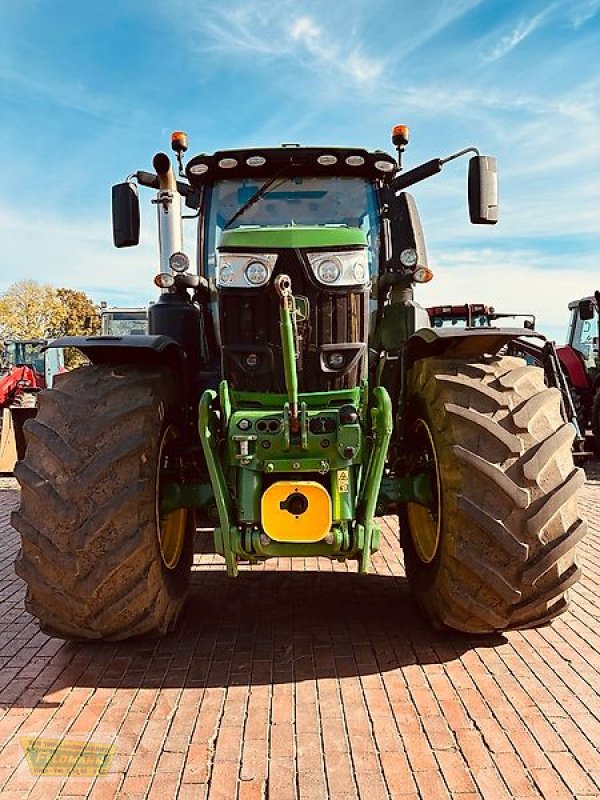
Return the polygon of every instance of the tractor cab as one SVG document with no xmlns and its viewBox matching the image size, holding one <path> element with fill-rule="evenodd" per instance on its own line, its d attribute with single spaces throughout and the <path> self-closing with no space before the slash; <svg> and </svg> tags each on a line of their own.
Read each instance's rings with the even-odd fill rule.
<svg viewBox="0 0 600 800">
<path fill-rule="evenodd" d="M 600 328 L 598 294 L 575 301 L 569 302 L 570 318 L 567 336 L 567 343 L 582 356 L 586 364 L 591 367 L 595 366 L 600 368 L 599 336 Z"/>
<path fill-rule="evenodd" d="M 186 173 L 192 185 L 204 191 L 204 202 L 201 268 L 211 278 L 217 269 L 216 257 L 222 233 L 226 231 L 292 228 L 314 229 L 320 231 L 319 246 L 327 246 L 326 230 L 331 229 L 353 229 L 363 231 L 372 273 L 377 272 L 380 240 L 380 190 L 384 182 L 395 170 L 395 160 L 388 154 L 330 148 L 326 151 L 302 147 L 284 147 L 261 150 L 223 151 L 210 156 L 198 156 L 188 163 Z M 335 230 L 331 238 L 335 246 Z"/>
<path fill-rule="evenodd" d="M 49 340 L 37 339 L 25 339 L 21 340 L 5 340 L 2 360 L 6 372 L 14 371 L 14 368 L 21 367 L 29 368 L 33 373 L 30 382 L 33 389 L 52 388 L 55 376 L 64 370 L 64 351 L 59 348 L 48 348 Z"/>
<path fill-rule="evenodd" d="M 600 292 L 596 291 L 594 295 L 569 302 L 570 319 L 567 334 L 567 344 L 557 349 L 563 367 L 577 402 L 580 427 L 584 432 L 590 426 L 597 444 L 600 440 L 600 306 Z"/>
<path fill-rule="evenodd" d="M 5 343 L 5 351 L 4 358 L 5 362 L 9 367 L 20 366 L 29 366 L 39 375 L 44 375 L 44 349 L 47 344 L 47 340 L 7 340 Z"/>
<path fill-rule="evenodd" d="M 100 314 L 101 330 L 103 336 L 112 336 L 119 337 L 127 335 L 146 335 L 148 326 L 147 322 L 148 316 L 147 308 L 143 307 L 129 308 L 115 308 L 109 307 L 105 304 L 101 304 Z"/>
<path fill-rule="evenodd" d="M 523 328 L 531 331 L 535 330 L 535 316 L 532 314 L 497 312 L 493 306 L 477 303 L 476 304 L 448 305 L 429 307 L 427 311 L 433 328 L 452 327 L 465 327 L 469 328 L 490 327 L 498 323 L 502 325 L 507 322 L 512 324 L 515 319 L 523 318 Z"/>
</svg>

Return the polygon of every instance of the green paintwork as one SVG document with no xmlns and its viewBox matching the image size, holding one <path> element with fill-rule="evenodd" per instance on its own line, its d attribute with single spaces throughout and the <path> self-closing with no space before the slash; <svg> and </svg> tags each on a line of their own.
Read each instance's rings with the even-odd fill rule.
<svg viewBox="0 0 600 800">
<path fill-rule="evenodd" d="M 310 556 L 323 555 L 342 560 L 359 557 L 362 570 L 368 566 L 371 554 L 378 548 L 379 532 L 374 524 L 373 513 L 391 428 L 391 405 L 385 389 L 377 388 L 373 394 L 374 406 L 372 414 L 374 444 L 370 450 L 365 446 L 361 425 L 357 423 L 341 425 L 338 417 L 339 407 L 350 403 L 359 408 L 365 403 L 364 388 L 329 393 L 307 394 L 302 413 L 306 435 L 292 435 L 287 444 L 284 429 L 286 396 L 278 396 L 284 405 L 272 409 L 273 397 L 268 395 L 268 406 L 261 409 L 257 394 L 247 393 L 243 398 L 249 403 L 253 400 L 254 409 L 240 407 L 240 397 L 223 382 L 217 402 L 217 392 L 205 391 L 199 405 L 199 429 L 219 517 L 219 525 L 214 534 L 216 550 L 224 556 L 228 575 L 236 576 L 238 559 L 255 562 L 276 556 Z M 295 473 L 311 480 L 327 475 L 332 499 L 333 524 L 327 540 L 311 543 L 275 542 L 264 536 L 260 527 L 260 500 L 265 480 L 272 471 L 290 479 Z M 324 415 L 337 423 L 329 434 L 312 434 L 308 428 L 311 417 Z M 264 420 L 276 422 L 271 432 L 256 431 L 256 423 Z M 220 450 L 218 430 L 226 420 L 225 450 Z M 270 442 L 268 460 L 256 452 L 265 440 Z M 243 419 L 250 421 L 250 427 L 242 432 L 237 424 Z M 344 449 L 351 446 L 355 449 L 351 458 L 344 457 Z M 336 399 L 331 405 L 319 406 L 316 401 L 332 401 L 332 394 Z M 173 500 L 185 500 L 186 495 L 173 492 Z M 201 496 L 189 489 L 187 499 Z M 321 445 L 326 435 L 330 440 L 325 448 Z"/>
<path fill-rule="evenodd" d="M 260 504 L 262 493 L 263 478 L 260 472 L 247 469 L 239 469 L 237 472 L 237 498 L 238 518 L 241 523 L 257 523 L 260 519 Z"/>
<path fill-rule="evenodd" d="M 296 351 L 294 331 L 294 312 L 285 298 L 280 305 L 280 329 L 285 380 L 289 405 L 297 414 L 298 406 L 298 380 L 296 364 Z"/>
<path fill-rule="evenodd" d="M 334 521 L 351 521 L 354 517 L 354 507 L 356 495 L 356 477 L 359 467 L 353 467 L 346 470 L 348 478 L 348 491 L 340 491 L 339 470 L 333 470 L 330 474 L 330 491 L 332 502 L 332 517 Z"/>
<path fill-rule="evenodd" d="M 285 423 L 285 412 L 269 410 L 239 409 L 232 412 L 229 423 L 229 434 L 227 444 L 227 466 L 242 466 L 246 469 L 269 473 L 314 471 L 326 474 L 331 470 L 342 469 L 354 464 L 361 464 L 363 439 L 360 424 L 340 425 L 338 408 L 306 409 L 301 416 L 301 435 L 288 443 L 288 427 Z M 337 428 L 330 433 L 312 433 L 309 428 L 311 420 L 316 417 L 331 419 Z M 260 431 L 261 422 L 278 428 L 278 432 Z M 352 448 L 355 452 L 350 459 L 344 455 L 345 448 Z M 241 454 L 243 442 L 247 443 L 247 455 Z M 242 432 L 239 426 L 242 421 L 250 426 Z"/>
<path fill-rule="evenodd" d="M 161 494 L 160 513 L 161 517 L 166 515 L 179 508 L 190 508 L 203 509 L 208 512 L 215 502 L 214 494 L 211 485 L 206 483 L 198 484 L 182 484 L 174 482 L 166 482 L 162 488 Z"/>
<path fill-rule="evenodd" d="M 305 557 L 324 556 L 343 561 L 356 556 L 357 548 L 350 549 L 350 537 L 346 526 L 333 526 L 330 532 L 331 544 L 324 541 L 312 543 L 279 542 L 262 538 L 259 530 L 254 530 L 249 537 L 243 535 L 238 528 L 233 528 L 231 539 L 234 551 L 241 560 L 253 563 L 258 563 L 272 557 Z"/>
<path fill-rule="evenodd" d="M 202 395 L 199 406 L 199 433 L 216 501 L 220 524 L 215 540 L 216 545 L 218 537 L 222 546 L 222 553 L 225 558 L 228 576 L 236 577 L 238 572 L 236 560 L 230 543 L 233 516 L 232 511 L 232 501 L 218 455 L 218 445 L 217 436 L 219 420 L 213 406 L 216 396 L 216 392 L 207 389 Z"/>
<path fill-rule="evenodd" d="M 388 448 L 393 430 L 392 403 L 388 391 L 383 387 L 379 386 L 374 388 L 373 393 L 374 406 L 372 410 L 373 424 L 375 435 L 374 444 L 366 471 L 366 479 L 363 485 L 359 501 L 359 513 L 365 528 L 365 543 L 361 553 L 360 572 L 367 572 L 370 564 L 370 558 L 372 550 L 372 540 L 375 527 L 374 523 L 376 506 L 379 489 L 383 475 Z"/>
<path fill-rule="evenodd" d="M 215 547 L 225 558 L 228 576 L 237 575 L 237 560 L 259 561 L 272 556 L 326 556 L 342 559 L 358 556 L 361 572 L 367 572 L 372 552 L 378 547 L 379 531 L 375 524 L 375 513 L 392 427 L 392 406 L 387 390 L 378 385 L 369 397 L 367 384 L 348 390 L 299 394 L 296 360 L 295 315 L 303 313 L 288 290 L 281 288 L 280 334 L 287 394 L 236 392 L 223 380 L 219 386 L 218 405 L 216 392 L 208 391 L 203 394 L 199 410 L 199 430 L 219 516 L 219 526 L 215 531 Z M 304 479 L 322 481 L 330 490 L 333 524 L 327 537 L 316 543 L 273 542 L 261 529 L 261 497 L 272 479 L 294 480 L 296 474 Z M 220 249 L 248 249 L 364 247 L 367 241 L 362 230 L 341 227 L 290 226 L 274 228 L 248 228 L 225 231 L 221 236 Z M 358 422 L 342 425 L 339 408 L 353 405 L 359 413 Z M 318 420 L 321 431 L 313 432 L 310 424 Z"/>
<path fill-rule="evenodd" d="M 222 380 L 219 385 L 219 400 L 222 417 L 221 426 L 225 429 L 227 428 L 229 420 L 231 416 L 232 408 L 232 403 L 230 389 L 228 382 L 224 380 Z"/>
<path fill-rule="evenodd" d="M 223 231 L 220 237 L 218 250 L 226 250 L 235 248 L 258 249 L 302 248 L 307 249 L 328 247 L 332 248 L 353 246 L 358 247 L 366 247 L 366 235 L 361 229 L 343 226 L 281 226 L 273 227 L 239 228 Z"/>
<path fill-rule="evenodd" d="M 330 556 L 341 553 L 344 541 L 344 536 L 342 530 L 338 527 L 333 526 L 329 535 L 334 539 L 331 545 L 324 541 L 312 543 L 284 543 L 271 540 L 266 544 L 262 543 L 259 532 L 255 532 L 252 538 L 253 548 L 256 553 L 267 557 L 288 556 L 286 557 L 301 556 L 307 557 L 322 556 Z"/>
<path fill-rule="evenodd" d="M 420 473 L 403 477 L 394 477 L 384 476 L 381 482 L 376 507 L 376 516 L 394 512 L 400 503 L 418 503 L 430 509 L 434 504 L 434 497 L 430 474 Z M 174 481 L 164 484 L 160 509 L 161 517 L 181 507 L 205 511 L 205 515 L 209 518 L 216 507 L 212 486 L 206 483 L 196 484 L 179 484 Z M 260 516 L 260 500 L 262 481 L 260 473 L 249 468 L 239 471 L 238 496 L 239 515 L 242 522 L 250 522 L 258 520 Z M 349 492 L 339 493 L 338 488 L 338 470 L 330 470 L 330 492 L 332 499 L 332 514 L 334 521 L 352 521 L 354 512 L 350 500 L 355 494 L 355 487 L 357 468 L 353 468 L 348 471 L 350 486 Z M 277 472 L 289 472 L 291 468 L 291 461 L 286 461 Z"/>
<path fill-rule="evenodd" d="M 337 390 L 327 392 L 299 393 L 298 397 L 300 402 L 305 402 L 308 408 L 317 409 L 335 408 L 345 404 L 351 404 L 361 408 L 366 402 L 366 387 L 356 387 L 351 389 Z M 267 408 L 281 409 L 287 398 L 286 394 L 251 392 L 245 392 L 230 390 L 229 397 L 232 409 L 244 408 L 248 409 Z"/>
<path fill-rule="evenodd" d="M 434 505 L 434 494 L 431 476 L 425 473 L 397 478 L 384 477 L 381 482 L 377 504 L 377 515 L 388 513 L 389 508 L 394 508 L 400 503 L 417 503 L 432 509 Z"/>
</svg>

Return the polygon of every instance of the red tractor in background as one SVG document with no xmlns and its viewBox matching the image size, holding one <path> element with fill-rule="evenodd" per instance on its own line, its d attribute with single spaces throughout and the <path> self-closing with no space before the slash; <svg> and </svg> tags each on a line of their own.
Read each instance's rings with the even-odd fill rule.
<svg viewBox="0 0 600 800">
<path fill-rule="evenodd" d="M 596 291 L 593 295 L 569 303 L 570 319 L 566 345 L 556 348 L 563 369 L 569 382 L 578 417 L 580 428 L 584 433 L 590 426 L 594 437 L 596 449 L 600 448 L 600 326 L 600 291 Z"/>
<path fill-rule="evenodd" d="M 512 319 L 523 318 L 523 328 L 534 331 L 536 319 L 534 314 L 502 312 L 497 312 L 495 307 L 479 303 L 474 304 L 452 305 L 437 306 L 426 308 L 433 328 L 452 326 L 479 327 L 488 327 L 500 319 Z"/>
<path fill-rule="evenodd" d="M 23 457 L 25 449 L 23 426 L 25 420 L 36 415 L 38 392 L 42 389 L 52 387 L 54 376 L 64 370 L 63 350 L 45 350 L 48 341 L 37 339 L 27 340 L 5 340 L 1 358 L 0 371 L 0 408 L 2 412 L 0 419 L 0 473 L 11 473 L 17 460 Z"/>
</svg>

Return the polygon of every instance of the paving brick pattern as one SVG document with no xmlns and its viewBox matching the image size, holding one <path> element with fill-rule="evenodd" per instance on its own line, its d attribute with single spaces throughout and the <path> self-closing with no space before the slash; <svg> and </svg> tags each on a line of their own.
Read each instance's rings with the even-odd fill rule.
<svg viewBox="0 0 600 800">
<path fill-rule="evenodd" d="M 383 521 L 384 543 L 368 578 L 355 574 L 355 568 L 313 559 L 246 568 L 236 581 L 225 579 L 221 560 L 207 552 L 196 557 L 191 598 L 178 631 L 162 640 L 98 645 L 67 643 L 43 635 L 23 608 L 23 584 L 12 571 L 19 541 L 9 522 L 9 510 L 18 503 L 17 491 L 0 491 L 0 797 L 4 800 L 27 798 L 155 799 L 292 800 L 409 799 L 600 798 L 600 481 L 589 480 L 580 502 L 591 532 L 579 549 L 585 576 L 572 593 L 571 610 L 548 628 L 480 639 L 432 632 L 422 621 L 408 593 L 394 519 Z M 108 776 L 32 777 L 19 738 L 31 735 L 115 744 L 116 752 Z"/>
</svg>

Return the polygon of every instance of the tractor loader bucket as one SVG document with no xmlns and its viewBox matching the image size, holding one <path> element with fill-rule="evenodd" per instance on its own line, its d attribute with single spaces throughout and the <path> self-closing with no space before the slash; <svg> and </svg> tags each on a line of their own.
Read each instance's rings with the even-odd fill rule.
<svg viewBox="0 0 600 800">
<path fill-rule="evenodd" d="M 0 434 L 0 473 L 12 473 L 17 460 L 23 459 L 26 445 L 23 428 L 25 421 L 36 414 L 37 408 L 13 408 L 4 408 L 2 415 Z"/>
</svg>

